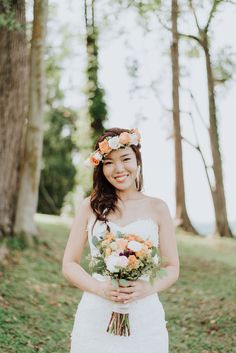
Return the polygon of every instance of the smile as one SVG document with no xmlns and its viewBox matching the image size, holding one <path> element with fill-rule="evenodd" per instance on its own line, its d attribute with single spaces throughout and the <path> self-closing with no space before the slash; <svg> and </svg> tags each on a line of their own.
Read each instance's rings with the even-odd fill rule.
<svg viewBox="0 0 236 353">
<path fill-rule="evenodd" d="M 119 182 L 121 182 L 125 181 L 128 176 L 129 175 L 124 175 L 120 176 L 114 177 L 115 180 Z"/>
</svg>

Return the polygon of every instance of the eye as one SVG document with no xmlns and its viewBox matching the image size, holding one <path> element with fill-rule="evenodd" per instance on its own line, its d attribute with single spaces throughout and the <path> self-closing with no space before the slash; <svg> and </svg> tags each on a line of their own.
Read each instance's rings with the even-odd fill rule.
<svg viewBox="0 0 236 353">
<path fill-rule="evenodd" d="M 104 166 L 105 165 L 111 164 L 111 162 L 104 162 Z"/>
<path fill-rule="evenodd" d="M 124 161 L 130 160 L 130 158 L 125 158 Z"/>
</svg>

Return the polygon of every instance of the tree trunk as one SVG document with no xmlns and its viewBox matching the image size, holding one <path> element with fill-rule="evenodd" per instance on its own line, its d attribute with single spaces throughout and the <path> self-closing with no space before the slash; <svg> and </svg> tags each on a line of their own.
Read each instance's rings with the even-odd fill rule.
<svg viewBox="0 0 236 353">
<path fill-rule="evenodd" d="M 209 134 L 211 146 L 213 162 L 213 168 L 215 180 L 215 184 L 212 188 L 212 195 L 213 199 L 216 222 L 216 228 L 215 232 L 222 236 L 232 237 L 232 233 L 228 223 L 225 195 L 223 181 L 222 163 L 219 142 L 218 127 L 217 123 L 215 99 L 214 82 L 211 61 L 209 48 L 207 34 L 202 44 L 204 50 L 206 66 L 208 86 L 209 115 L 210 125 Z"/>
<path fill-rule="evenodd" d="M 31 44 L 30 69 L 29 111 L 25 148 L 23 162 L 21 171 L 20 190 L 18 200 L 15 225 L 14 229 L 16 233 L 23 233 L 29 241 L 31 236 L 37 234 L 36 227 L 34 221 L 34 215 L 37 209 L 38 199 L 38 191 L 39 185 L 41 164 L 43 140 L 43 122 L 45 98 L 44 75 L 44 52 L 48 4 L 48 0 L 34 0 L 34 16 L 32 38 Z"/>
<path fill-rule="evenodd" d="M 106 104 L 104 100 L 104 91 L 101 87 L 99 83 L 98 76 L 99 71 L 98 44 L 98 37 L 99 33 L 95 21 L 95 0 L 85 0 L 84 7 L 85 5 L 85 14 L 86 36 L 87 62 L 86 77 L 87 75 L 87 86 L 85 90 L 88 100 L 88 112 L 90 120 L 91 129 L 91 133 L 93 144 L 97 141 L 98 137 L 104 132 L 104 122 L 107 118 Z"/>
<path fill-rule="evenodd" d="M 24 124 L 27 114 L 27 95 L 28 69 L 27 46 L 25 27 L 25 1 L 20 0 L 16 1 L 7 1 L 11 11 L 14 15 L 16 24 L 21 25 L 21 29 L 15 29 L 1 28 L 0 33 L 0 134 L 0 163 L 1 167 L 0 172 L 0 235 L 12 234 L 16 208 L 16 202 L 18 193 L 19 175 L 19 165 L 23 149 L 23 136 Z M 4 16 L 5 5 L 0 3 L 0 13 Z"/>
<path fill-rule="evenodd" d="M 182 149 L 181 138 L 180 115 L 179 102 L 179 65 L 178 32 L 177 28 L 178 12 L 178 4 L 177 0 L 172 0 L 171 21 L 172 19 L 172 41 L 171 50 L 172 72 L 172 88 L 173 110 L 173 123 L 174 133 L 175 155 L 176 184 L 176 222 L 180 227 L 189 232 L 198 233 L 192 225 L 187 212 L 185 200 L 184 176 L 183 173 Z"/>
<path fill-rule="evenodd" d="M 86 72 L 86 85 L 84 89 L 84 92 L 86 96 L 86 103 L 83 110 L 81 113 L 77 123 L 77 144 L 81 157 L 81 161 L 77 168 L 78 198 L 80 199 L 90 194 L 92 186 L 92 170 L 90 170 L 84 166 L 83 161 L 88 158 L 89 155 L 93 149 L 94 145 L 98 138 L 104 131 L 104 122 L 107 118 L 107 112 L 104 97 L 104 91 L 100 86 L 98 78 L 99 68 L 98 55 L 99 51 L 98 44 L 98 30 L 95 21 L 95 15 L 96 11 L 95 4 L 95 0 L 84 0 L 84 14 L 86 34 L 86 50 L 87 54 L 86 61 L 87 59 Z"/>
</svg>

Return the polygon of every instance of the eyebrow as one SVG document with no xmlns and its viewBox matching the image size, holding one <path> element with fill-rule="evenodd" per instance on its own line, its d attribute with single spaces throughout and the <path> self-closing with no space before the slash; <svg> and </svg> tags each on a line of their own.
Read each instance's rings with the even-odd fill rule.
<svg viewBox="0 0 236 353">
<path fill-rule="evenodd" d="M 127 153 L 120 156 L 121 157 L 130 156 L 130 153 Z M 106 156 L 104 160 L 112 160 L 112 158 L 108 158 Z"/>
</svg>

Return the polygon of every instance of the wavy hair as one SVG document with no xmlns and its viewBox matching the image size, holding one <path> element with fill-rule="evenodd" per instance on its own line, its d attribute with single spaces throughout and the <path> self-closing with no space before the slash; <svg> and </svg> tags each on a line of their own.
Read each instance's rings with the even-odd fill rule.
<svg viewBox="0 0 236 353">
<path fill-rule="evenodd" d="M 93 179 L 93 189 L 91 194 L 90 203 L 92 209 L 96 217 L 95 221 L 93 225 L 92 230 L 94 228 L 95 224 L 98 220 L 103 221 L 106 225 L 109 232 L 110 230 L 107 217 L 110 211 L 114 211 L 118 210 L 120 213 L 120 210 L 117 204 L 119 197 L 116 192 L 116 188 L 108 181 L 104 175 L 103 170 L 103 164 L 99 162 L 98 166 L 94 166 Z M 141 192 L 143 185 L 142 160 L 140 150 L 141 144 L 136 145 L 130 145 L 136 156 L 137 164 L 139 167 L 139 174 L 135 181 L 137 190 Z M 130 130 L 121 128 L 111 128 L 106 130 L 99 138 L 96 143 L 94 148 L 95 150 L 99 148 L 99 143 L 103 141 L 106 137 L 110 137 L 119 136 L 123 132 L 130 132 Z"/>
</svg>

